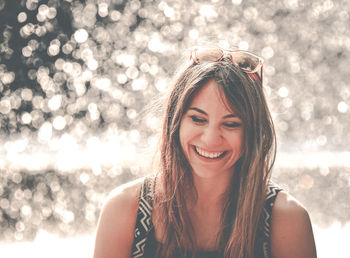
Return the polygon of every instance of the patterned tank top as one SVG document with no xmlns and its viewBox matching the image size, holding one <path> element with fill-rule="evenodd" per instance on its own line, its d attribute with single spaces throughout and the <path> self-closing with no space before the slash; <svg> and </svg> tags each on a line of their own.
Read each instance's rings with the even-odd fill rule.
<svg viewBox="0 0 350 258">
<path fill-rule="evenodd" d="M 153 258 L 157 247 L 160 243 L 157 242 L 154 236 L 153 224 L 152 223 L 151 216 L 153 204 L 154 182 L 154 178 L 146 177 L 142 184 L 141 189 L 140 198 L 137 216 L 133 246 L 132 251 L 132 257 Z M 278 194 L 282 189 L 275 184 L 270 182 L 268 186 L 265 202 L 262 215 L 263 216 L 262 223 L 258 230 L 255 254 L 255 257 L 269 258 L 271 257 L 270 242 L 270 227 L 272 210 L 274 202 Z M 208 252 L 198 252 L 195 257 L 208 258 L 220 257 L 219 253 L 214 251 Z M 174 257 L 179 257 L 175 255 Z"/>
</svg>

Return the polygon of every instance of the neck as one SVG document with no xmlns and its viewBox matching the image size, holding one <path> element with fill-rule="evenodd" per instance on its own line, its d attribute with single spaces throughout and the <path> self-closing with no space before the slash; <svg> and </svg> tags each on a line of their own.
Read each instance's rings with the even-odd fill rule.
<svg viewBox="0 0 350 258">
<path fill-rule="evenodd" d="M 195 188 L 197 192 L 197 199 L 195 204 L 194 202 L 194 206 L 201 207 L 206 207 L 214 205 L 218 205 L 222 206 L 226 196 L 229 186 L 231 182 L 232 175 L 215 178 L 202 178 L 195 175 L 193 177 Z"/>
</svg>

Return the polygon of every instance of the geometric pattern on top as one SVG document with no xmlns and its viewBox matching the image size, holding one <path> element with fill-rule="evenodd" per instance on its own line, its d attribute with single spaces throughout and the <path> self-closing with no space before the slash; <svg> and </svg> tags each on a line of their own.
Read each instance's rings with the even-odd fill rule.
<svg viewBox="0 0 350 258">
<path fill-rule="evenodd" d="M 143 257 L 148 234 L 153 226 L 151 220 L 151 216 L 153 204 L 154 178 L 146 177 L 145 178 L 141 186 L 141 190 L 139 204 L 135 229 L 134 241 L 132 251 L 132 258 L 139 258 Z M 266 197 L 263 210 L 261 223 L 258 232 L 258 237 L 260 244 L 260 250 L 256 250 L 259 255 L 263 255 L 263 258 L 271 258 L 270 241 L 270 228 L 272 209 L 273 205 L 278 193 L 282 190 L 279 186 L 270 181 L 268 185 Z"/>
</svg>

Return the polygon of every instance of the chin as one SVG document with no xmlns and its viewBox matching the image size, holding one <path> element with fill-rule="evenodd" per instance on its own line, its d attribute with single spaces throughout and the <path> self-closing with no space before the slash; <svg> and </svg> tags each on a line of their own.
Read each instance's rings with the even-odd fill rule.
<svg viewBox="0 0 350 258">
<path fill-rule="evenodd" d="M 215 169 L 201 168 L 193 168 L 192 171 L 193 176 L 198 177 L 205 179 L 213 179 L 223 177 L 231 177 L 233 174 L 233 169 L 226 169 L 222 171 L 214 170 Z"/>
</svg>

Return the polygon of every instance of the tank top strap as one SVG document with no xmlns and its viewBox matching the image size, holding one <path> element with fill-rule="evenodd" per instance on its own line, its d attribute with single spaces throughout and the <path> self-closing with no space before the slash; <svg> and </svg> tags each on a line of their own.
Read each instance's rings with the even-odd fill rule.
<svg viewBox="0 0 350 258">
<path fill-rule="evenodd" d="M 136 222 L 134 236 L 134 241 L 132 251 L 132 257 L 143 257 L 145 244 L 147 239 L 147 236 L 153 226 L 152 223 L 151 216 L 153 204 L 153 199 L 155 180 L 155 178 L 145 177 L 141 187 L 140 197 Z"/>
<path fill-rule="evenodd" d="M 271 181 L 270 181 L 268 185 L 267 190 L 265 202 L 263 210 L 261 225 L 260 230 L 260 236 L 262 240 L 262 247 L 264 256 L 262 257 L 271 257 L 270 238 L 270 233 L 271 219 L 273 206 L 275 201 L 278 194 L 278 193 L 283 190 L 276 184 Z"/>
</svg>

